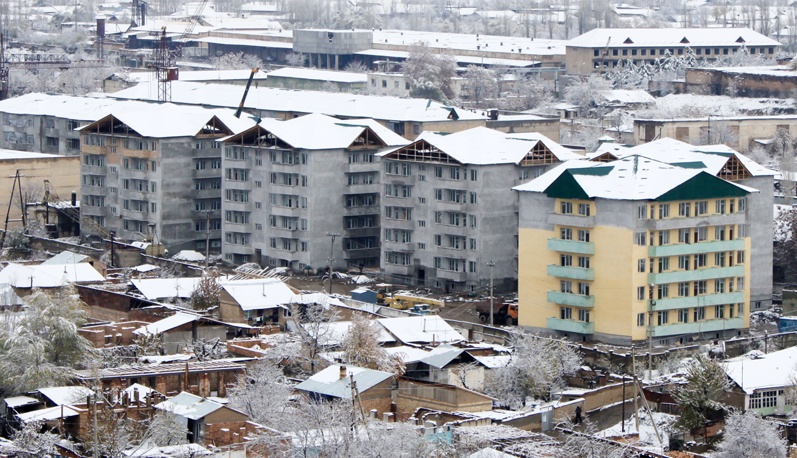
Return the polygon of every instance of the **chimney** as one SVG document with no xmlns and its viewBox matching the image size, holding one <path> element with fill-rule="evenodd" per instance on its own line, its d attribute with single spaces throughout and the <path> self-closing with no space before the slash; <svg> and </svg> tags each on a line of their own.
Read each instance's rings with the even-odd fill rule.
<svg viewBox="0 0 797 458">
<path fill-rule="evenodd" d="M 339 374 L 339 378 L 342 379 L 346 378 L 347 374 L 346 366 L 344 365 L 340 365 L 339 371 L 340 370 Z"/>
<path fill-rule="evenodd" d="M 71 204 L 74 208 L 77 204 L 77 195 L 75 191 L 72 191 L 71 196 Z"/>
</svg>

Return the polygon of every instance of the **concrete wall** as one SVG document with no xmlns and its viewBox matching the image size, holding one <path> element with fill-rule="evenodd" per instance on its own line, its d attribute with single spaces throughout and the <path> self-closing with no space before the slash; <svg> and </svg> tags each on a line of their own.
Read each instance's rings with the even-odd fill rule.
<svg viewBox="0 0 797 458">
<path fill-rule="evenodd" d="M 334 55 L 351 54 L 355 52 L 371 49 L 373 40 L 373 33 L 369 31 L 334 30 L 300 29 L 293 32 L 293 51 L 297 53 L 312 54 L 321 54 Z"/>
<path fill-rule="evenodd" d="M 700 140 L 706 138 L 713 128 L 712 143 L 720 143 L 725 139 L 725 144 L 735 149 L 743 151 L 754 144 L 753 140 L 758 139 L 767 140 L 773 138 L 778 129 L 782 128 L 790 132 L 797 132 L 797 115 L 782 115 L 780 116 L 766 116 L 722 118 L 717 117 L 650 120 L 644 120 L 638 119 L 634 121 L 634 143 L 641 144 L 660 138 L 668 137 L 692 143 L 706 143 Z"/>
<path fill-rule="evenodd" d="M 740 71 L 726 71 L 717 69 L 699 68 L 686 69 L 686 89 L 688 93 L 708 95 L 727 95 L 743 97 L 772 98 L 793 98 L 797 93 L 797 73 L 788 70 L 784 67 L 772 67 L 763 72 L 759 69 L 748 72 Z"/>
<path fill-rule="evenodd" d="M 79 141 L 80 135 L 74 128 L 85 125 L 89 122 L 85 120 L 72 120 L 53 116 L 25 115 L 4 113 L 0 107 L 0 118 L 2 118 L 2 135 L 0 135 L 0 148 L 24 151 L 75 156 L 80 154 Z"/>
</svg>

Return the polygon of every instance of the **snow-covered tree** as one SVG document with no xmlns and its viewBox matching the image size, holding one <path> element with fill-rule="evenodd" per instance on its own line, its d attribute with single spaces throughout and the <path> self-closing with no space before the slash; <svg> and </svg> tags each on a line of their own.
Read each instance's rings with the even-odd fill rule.
<svg viewBox="0 0 797 458">
<path fill-rule="evenodd" d="M 214 269 L 207 269 L 203 274 L 195 290 L 191 293 L 190 301 L 192 308 L 196 310 L 205 310 L 219 306 L 221 287 L 219 280 L 219 273 Z"/>
<path fill-rule="evenodd" d="M 782 209 L 775 217 L 774 222 L 774 237 L 773 256 L 774 264 L 783 269 L 786 278 L 793 278 L 797 273 L 797 266 L 794 261 L 797 256 L 797 211 L 793 208 Z"/>
<path fill-rule="evenodd" d="M 232 407 L 236 408 L 247 414 L 253 421 L 265 425 L 279 424 L 287 407 L 288 399 L 292 391 L 291 387 L 285 383 L 285 377 L 282 370 L 277 365 L 275 361 L 268 359 L 264 359 L 248 367 L 244 375 L 239 380 L 237 385 L 229 391 L 228 395 Z"/>
<path fill-rule="evenodd" d="M 224 70 L 237 70 L 244 69 L 263 68 L 263 61 L 259 58 L 255 56 L 241 52 L 236 53 L 227 53 L 217 57 L 212 57 L 209 59 L 211 64 L 215 69 Z"/>
<path fill-rule="evenodd" d="M 305 63 L 306 59 L 305 55 L 301 53 L 292 53 L 287 54 L 286 58 L 286 62 L 289 66 L 296 67 L 303 67 Z"/>
<path fill-rule="evenodd" d="M 673 391 L 673 397 L 678 403 L 681 414 L 675 426 L 680 429 L 686 431 L 705 426 L 709 418 L 720 415 L 725 411 L 726 407 L 720 400 L 724 398 L 726 391 L 729 387 L 729 380 L 724 369 L 719 362 L 702 355 L 697 355 L 689 366 L 685 378 L 686 383 L 679 386 Z"/>
<path fill-rule="evenodd" d="M 591 75 L 583 80 L 576 81 L 568 85 L 564 90 L 563 94 L 565 101 L 579 107 L 580 111 L 584 112 L 598 105 L 601 99 L 600 92 L 611 89 L 611 85 L 606 79 L 599 75 Z"/>
<path fill-rule="evenodd" d="M 340 320 L 337 308 L 327 304 L 313 303 L 309 304 L 295 305 L 291 315 L 291 320 L 295 330 L 302 342 L 302 358 L 309 366 L 310 373 L 315 374 L 320 352 L 324 351 L 326 343 L 333 334 L 334 328 L 329 323 Z"/>
<path fill-rule="evenodd" d="M 39 289 L 26 298 L 27 310 L 15 330 L 0 332 L 0 389 L 9 394 L 29 391 L 45 386 L 62 384 L 70 377 L 72 368 L 84 362 L 93 352 L 93 346 L 77 332 L 79 326 L 85 323 L 87 316 L 84 309 L 85 305 L 79 298 L 73 287 L 65 286 L 52 293 L 47 293 Z"/>
<path fill-rule="evenodd" d="M 410 92 L 412 97 L 427 98 L 440 101 L 445 101 L 453 98 L 452 80 L 456 73 L 456 62 L 452 55 L 442 51 L 434 50 L 425 43 L 416 43 L 410 46 L 408 58 L 403 65 L 403 73 L 410 83 Z"/>
<path fill-rule="evenodd" d="M 400 357 L 388 355 L 384 348 L 379 345 L 379 337 L 382 328 L 375 321 L 360 315 L 356 315 L 342 343 L 345 361 L 349 364 L 388 372 L 398 375 L 403 374 L 405 369 L 403 362 Z"/>
<path fill-rule="evenodd" d="M 464 75 L 464 80 L 463 89 L 467 90 L 468 99 L 473 102 L 478 106 L 485 99 L 496 98 L 498 90 L 498 76 L 495 71 L 487 68 L 474 65 L 469 65 Z"/>
<path fill-rule="evenodd" d="M 524 405 L 528 397 L 549 399 L 556 390 L 564 386 L 566 376 L 571 375 L 580 367 L 582 359 L 575 349 L 563 341 L 517 333 L 512 336 L 511 343 L 513 351 L 509 365 L 490 372 L 487 383 L 487 392 L 498 399 L 502 403 L 513 408 L 518 408 Z"/>
<path fill-rule="evenodd" d="M 21 458 L 52 458 L 59 456 L 56 447 L 60 440 L 59 435 L 46 431 L 42 431 L 43 425 L 38 422 L 26 423 L 20 430 L 15 431 L 12 435 L 14 446 L 19 450 L 12 456 L 17 456 Z"/>
<path fill-rule="evenodd" d="M 343 70 L 349 72 L 362 73 L 366 73 L 369 71 L 368 67 L 359 60 L 352 60 Z"/>
<path fill-rule="evenodd" d="M 787 443 L 779 431 L 777 424 L 763 419 L 753 412 L 734 412 L 726 419 L 722 442 L 717 445 L 718 452 L 711 454 L 716 458 L 785 458 L 787 454 Z"/>
</svg>

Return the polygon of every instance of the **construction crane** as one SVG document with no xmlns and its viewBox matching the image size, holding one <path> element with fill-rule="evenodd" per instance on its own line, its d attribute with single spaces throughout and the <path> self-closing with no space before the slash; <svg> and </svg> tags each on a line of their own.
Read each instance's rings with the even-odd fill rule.
<svg viewBox="0 0 797 458">
<path fill-rule="evenodd" d="M 601 60 L 600 62 L 599 73 L 603 73 L 604 71 L 604 67 L 606 56 L 608 55 L 611 38 L 611 36 L 609 36 L 607 40 L 606 44 L 602 52 L 601 53 Z"/>
<path fill-rule="evenodd" d="M 161 28 L 159 44 L 155 51 L 155 61 L 153 65 L 158 86 L 158 101 L 171 101 L 171 82 L 179 79 L 179 73 L 175 62 L 177 57 L 181 56 L 182 50 L 185 45 L 185 41 L 193 31 L 200 19 L 208 0 L 202 0 L 197 7 L 194 13 L 189 19 L 188 24 L 182 33 L 174 40 L 177 44 L 174 50 L 169 50 L 168 41 L 166 35 L 166 27 Z"/>
<path fill-rule="evenodd" d="M 4 100 L 8 97 L 9 77 L 9 69 L 8 64 L 6 59 L 5 48 L 5 42 L 4 33 L 0 32 L 0 100 Z"/>
<path fill-rule="evenodd" d="M 235 118 L 239 118 L 243 110 L 244 104 L 246 99 L 252 82 L 255 75 L 260 69 L 256 67 L 251 69 L 251 73 L 247 82 L 243 96 L 238 108 L 234 114 Z M 255 116 L 254 118 L 259 125 L 260 120 Z"/>
</svg>

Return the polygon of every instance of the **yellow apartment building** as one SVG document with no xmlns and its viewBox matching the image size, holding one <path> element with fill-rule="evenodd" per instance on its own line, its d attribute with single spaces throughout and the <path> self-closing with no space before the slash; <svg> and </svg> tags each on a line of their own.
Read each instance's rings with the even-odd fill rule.
<svg viewBox="0 0 797 458">
<path fill-rule="evenodd" d="M 515 188 L 519 194 L 519 324 L 530 329 L 582 341 L 594 340 L 618 344 L 645 341 L 650 335 L 656 344 L 667 344 L 702 338 L 713 338 L 740 334 L 749 327 L 750 290 L 749 286 L 751 245 L 749 197 L 758 190 L 723 179 L 692 164 L 674 165 L 637 155 L 629 155 L 613 162 L 570 161 L 528 183 Z"/>
</svg>

